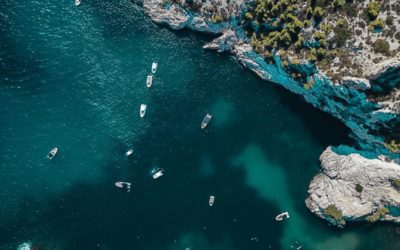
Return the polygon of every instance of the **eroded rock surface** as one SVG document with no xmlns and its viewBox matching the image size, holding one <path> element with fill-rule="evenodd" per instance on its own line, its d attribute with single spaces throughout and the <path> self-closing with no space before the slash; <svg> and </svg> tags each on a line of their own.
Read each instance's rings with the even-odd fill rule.
<svg viewBox="0 0 400 250">
<path fill-rule="evenodd" d="M 400 193 L 393 184 L 393 180 L 400 179 L 400 166 L 397 164 L 376 159 L 367 159 L 357 154 L 351 154 L 347 156 L 336 154 L 329 146 L 320 156 L 322 172 L 314 177 L 309 186 L 308 192 L 309 196 L 306 200 L 306 206 L 315 214 L 322 218 L 327 215 L 323 212 L 329 205 L 333 205 L 341 211 L 344 218 L 355 220 L 360 219 L 375 212 L 379 208 L 391 206 L 396 207 L 400 206 Z M 381 219 L 400 222 L 400 217 L 398 217 L 388 214 Z M 364 188 L 360 194 L 355 188 L 357 184 Z"/>
</svg>

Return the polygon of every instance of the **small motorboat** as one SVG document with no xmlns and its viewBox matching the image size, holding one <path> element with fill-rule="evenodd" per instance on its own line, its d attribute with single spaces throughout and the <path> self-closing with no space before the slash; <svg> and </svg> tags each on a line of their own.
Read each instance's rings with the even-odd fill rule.
<svg viewBox="0 0 400 250">
<path fill-rule="evenodd" d="M 162 176 L 164 175 L 164 170 L 161 168 L 157 168 L 152 171 L 152 175 L 153 179 L 157 179 Z"/>
<path fill-rule="evenodd" d="M 140 107 L 140 117 L 143 118 L 144 117 L 146 112 L 147 106 L 146 104 L 141 104 Z"/>
<path fill-rule="evenodd" d="M 124 189 L 127 189 L 127 192 L 130 192 L 131 187 L 131 183 L 127 182 L 116 182 L 115 185 L 116 187 Z"/>
<path fill-rule="evenodd" d="M 276 216 L 276 221 L 283 221 L 281 220 L 286 219 L 290 218 L 289 213 L 287 212 L 283 212 L 285 213 L 282 213 Z"/>
<path fill-rule="evenodd" d="M 75 0 L 75 6 L 79 6 L 81 4 L 81 0 Z"/>
<path fill-rule="evenodd" d="M 207 128 L 206 127 L 210 121 L 212 117 L 212 115 L 211 115 L 208 113 L 207 113 L 203 120 L 201 124 L 201 129 Z"/>
<path fill-rule="evenodd" d="M 155 74 L 157 70 L 158 64 L 155 62 L 152 63 L 151 71 L 154 75 Z"/>
<path fill-rule="evenodd" d="M 50 149 L 52 150 L 48 153 L 47 158 L 50 160 L 57 154 L 58 150 L 57 146 L 56 148 Z"/>
<path fill-rule="evenodd" d="M 129 156 L 133 153 L 133 149 L 129 149 L 125 154 L 127 156 Z"/>
<path fill-rule="evenodd" d="M 148 75 L 147 78 L 146 83 L 146 85 L 149 89 L 152 85 L 153 79 L 153 76 L 152 75 Z"/>
<path fill-rule="evenodd" d="M 215 201 L 215 196 L 211 195 L 210 194 L 209 201 L 209 205 L 210 207 L 214 205 Z"/>
</svg>

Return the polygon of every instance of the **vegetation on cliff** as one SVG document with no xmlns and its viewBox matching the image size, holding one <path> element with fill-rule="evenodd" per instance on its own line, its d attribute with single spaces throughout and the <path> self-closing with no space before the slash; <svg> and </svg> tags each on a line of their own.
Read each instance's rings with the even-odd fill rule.
<svg viewBox="0 0 400 250">
<path fill-rule="evenodd" d="M 356 184 L 355 186 L 355 190 L 359 193 L 361 193 L 363 191 L 363 187 L 359 184 Z"/>
<path fill-rule="evenodd" d="M 398 144 L 395 140 L 391 140 L 389 143 L 385 143 L 385 146 L 391 151 L 395 153 L 396 153 L 400 152 L 400 141 Z"/>
<path fill-rule="evenodd" d="M 398 45 L 399 41 L 395 40 L 396 35 L 400 36 L 400 31 L 397 31 L 397 26 L 393 25 L 394 17 L 387 14 L 398 11 L 400 15 L 400 4 L 395 1 L 381 1 L 337 0 L 255 0 L 244 15 L 247 26 L 247 34 L 250 39 L 251 46 L 269 62 L 274 62 L 274 54 L 278 52 L 285 62 L 285 57 L 295 58 L 299 60 L 305 59 L 313 63 L 335 80 L 344 75 L 360 77 L 364 73 L 366 61 L 377 62 L 398 53 L 400 49 Z M 365 58 L 358 58 L 360 51 L 364 51 Z M 386 25 L 391 25 L 390 29 L 385 29 Z M 380 33 L 378 38 L 376 33 Z"/>
<path fill-rule="evenodd" d="M 325 214 L 329 216 L 336 224 L 341 225 L 345 225 L 345 222 L 343 218 L 342 213 L 335 205 L 329 205 L 325 210 Z"/>
<path fill-rule="evenodd" d="M 388 213 L 389 213 L 389 209 L 388 209 L 384 207 L 382 208 L 381 208 L 376 211 L 372 214 L 366 217 L 366 220 L 369 222 L 375 222 L 379 220 L 385 215 Z"/>
</svg>

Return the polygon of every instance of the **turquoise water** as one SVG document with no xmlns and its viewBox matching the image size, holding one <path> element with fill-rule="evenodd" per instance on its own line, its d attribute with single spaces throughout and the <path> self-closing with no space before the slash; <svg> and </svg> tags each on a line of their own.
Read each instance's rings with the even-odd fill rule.
<svg viewBox="0 0 400 250">
<path fill-rule="evenodd" d="M 0 249 L 16 249 L 19 244 L 29 241 L 40 249 L 213 249 L 217 250 L 254 249 L 289 249 L 293 246 L 303 245 L 305 249 L 394 249 L 399 247 L 397 227 L 389 224 L 350 224 L 343 231 L 329 226 L 306 210 L 304 203 L 309 182 L 319 170 L 318 156 L 327 146 L 352 142 L 346 137 L 349 131 L 335 119 L 314 109 L 299 98 L 272 84 L 260 80 L 229 56 L 205 52 L 200 47 L 211 38 L 186 31 L 173 32 L 150 22 L 140 7 L 129 1 L 84 1 L 77 9 L 71 1 L 5 1 L 0 4 L 0 130 L 1 134 L 0 155 Z M 152 89 L 145 88 L 145 80 L 153 60 L 160 62 Z M 114 187 L 116 181 L 132 181 L 132 191 L 127 193 Z M 154 166 L 165 168 L 165 176 L 153 181 L 149 173 Z M 214 115 L 207 130 L 200 130 L 200 123 L 207 111 Z M 275 215 L 288 210 L 292 216 L 289 220 L 279 223 L 274 220 Z M 56 145 L 60 151 L 51 162 L 46 159 L 47 152 Z M 139 118 L 140 103 L 149 105 L 144 119 Z M 208 207 L 208 197 L 212 194 L 217 197 L 214 207 Z M 132 147 L 134 154 L 127 158 L 124 153 Z"/>
</svg>

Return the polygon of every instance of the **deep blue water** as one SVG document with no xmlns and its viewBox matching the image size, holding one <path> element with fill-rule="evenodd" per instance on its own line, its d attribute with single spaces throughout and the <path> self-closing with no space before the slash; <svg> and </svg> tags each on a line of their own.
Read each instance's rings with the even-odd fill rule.
<svg viewBox="0 0 400 250">
<path fill-rule="evenodd" d="M 260 80 L 228 55 L 220 55 L 203 51 L 201 46 L 212 38 L 187 31 L 176 32 L 154 25 L 143 13 L 141 8 L 129 1 L 84 1 L 76 8 L 71 1 L 21 1 L 3 0 L 0 6 L 0 189 L 0 249 L 15 249 L 23 242 L 30 242 L 39 249 L 209 249 L 213 250 L 286 249 L 302 244 L 305 249 L 395 249 L 399 247 L 397 227 L 389 224 L 370 225 L 362 223 L 348 225 L 343 231 L 333 228 L 311 214 L 304 205 L 309 182 L 319 170 L 318 157 L 327 146 L 352 142 L 346 137 L 349 131 L 340 123 L 328 115 L 314 109 L 299 98 L 270 83 Z M 153 60 L 160 62 L 152 89 L 146 88 L 145 81 Z M 128 193 L 114 187 L 114 181 L 132 181 L 132 191 Z M 154 166 L 165 168 L 165 176 L 153 181 L 149 173 Z M 199 125 L 206 112 L 213 113 L 213 118 L 208 128 L 202 132 Z M 279 223 L 274 220 L 275 215 L 288 210 L 292 216 L 289 220 Z M 48 151 L 57 145 L 59 152 L 51 162 L 45 158 Z M 144 119 L 139 118 L 140 103 L 149 105 Z M 208 197 L 212 194 L 217 197 L 214 207 L 208 207 Z M 131 147 L 135 152 L 129 158 L 123 154 Z"/>
</svg>

